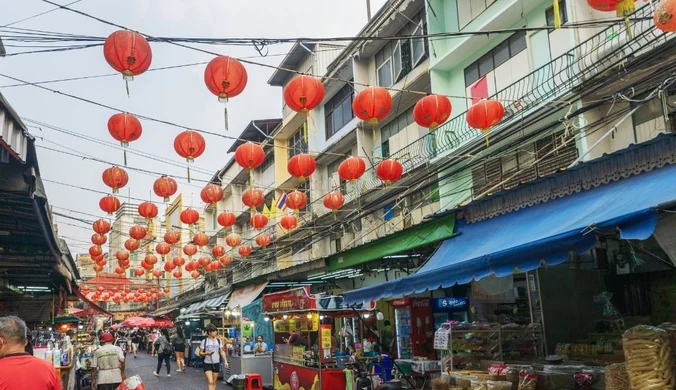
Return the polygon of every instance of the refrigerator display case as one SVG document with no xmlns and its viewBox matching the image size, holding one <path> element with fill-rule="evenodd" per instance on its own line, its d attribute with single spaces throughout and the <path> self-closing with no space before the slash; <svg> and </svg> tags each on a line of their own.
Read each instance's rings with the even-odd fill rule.
<svg viewBox="0 0 676 390">
<path fill-rule="evenodd" d="M 395 319 L 397 351 L 397 357 L 400 359 L 411 359 L 414 357 L 427 357 L 433 359 L 435 355 L 433 347 L 434 325 L 434 320 L 432 316 L 430 299 L 407 299 L 398 299 L 391 302 L 395 310 Z"/>
</svg>

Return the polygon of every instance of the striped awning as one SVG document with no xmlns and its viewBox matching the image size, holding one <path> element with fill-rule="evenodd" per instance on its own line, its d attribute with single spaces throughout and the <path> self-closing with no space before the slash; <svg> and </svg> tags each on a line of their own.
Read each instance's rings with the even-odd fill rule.
<svg viewBox="0 0 676 390">
<path fill-rule="evenodd" d="M 212 308 L 216 308 L 222 305 L 225 301 L 228 296 L 226 293 L 226 295 L 222 295 L 214 298 L 191 304 L 181 315 L 184 316 L 190 314 L 198 313 L 204 309 Z"/>
</svg>

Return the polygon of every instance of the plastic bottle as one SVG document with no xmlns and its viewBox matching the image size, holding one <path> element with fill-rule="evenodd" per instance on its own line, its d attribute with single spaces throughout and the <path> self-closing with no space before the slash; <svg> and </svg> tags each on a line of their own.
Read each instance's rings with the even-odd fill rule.
<svg viewBox="0 0 676 390">
<path fill-rule="evenodd" d="M 49 362 L 53 363 L 53 353 L 51 347 L 52 346 L 48 344 L 47 346 L 47 350 L 45 354 L 45 360 Z"/>
<path fill-rule="evenodd" d="M 52 359 L 54 367 L 58 368 L 61 367 L 61 351 L 58 347 L 54 347 L 56 348 L 52 351 Z"/>
<path fill-rule="evenodd" d="M 61 366 L 69 366 L 70 362 L 69 350 L 68 348 L 64 350 L 61 355 Z"/>
</svg>

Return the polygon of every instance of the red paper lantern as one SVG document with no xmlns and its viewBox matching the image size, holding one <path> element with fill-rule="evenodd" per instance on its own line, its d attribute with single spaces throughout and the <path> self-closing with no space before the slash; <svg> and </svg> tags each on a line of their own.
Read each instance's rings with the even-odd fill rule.
<svg viewBox="0 0 676 390">
<path fill-rule="evenodd" d="M 197 269 L 201 266 L 200 265 L 198 261 L 190 261 L 185 267 L 186 271 L 192 271 Z"/>
<path fill-rule="evenodd" d="M 247 142 L 237 147 L 235 154 L 235 159 L 238 164 L 244 169 L 251 170 L 255 169 L 263 163 L 265 159 L 265 153 L 262 147 L 255 143 L 251 142 Z"/>
<path fill-rule="evenodd" d="M 204 152 L 206 145 L 205 141 L 202 135 L 195 131 L 191 130 L 187 130 L 179 134 L 174 141 L 174 147 L 176 152 L 182 157 L 186 159 L 186 161 L 191 162 L 198 157 Z"/>
<path fill-rule="evenodd" d="M 125 113 L 117 113 L 110 117 L 107 125 L 109 132 L 114 139 L 120 142 L 122 147 L 127 147 L 129 143 L 139 139 L 142 133 L 142 126 L 139 120 L 133 115 Z"/>
<path fill-rule="evenodd" d="M 107 195 L 100 200 L 99 205 L 101 210 L 111 215 L 119 209 L 121 205 L 119 199 L 111 195 Z"/>
<path fill-rule="evenodd" d="M 338 191 L 334 191 L 329 193 L 324 197 L 323 202 L 324 206 L 328 209 L 335 213 L 337 209 L 343 206 L 344 202 L 344 198 L 343 194 Z"/>
<path fill-rule="evenodd" d="M 176 267 L 176 265 L 172 262 L 165 262 L 164 265 L 164 269 L 166 272 L 170 272 L 174 270 Z"/>
<path fill-rule="evenodd" d="M 119 262 L 123 262 L 123 263 L 128 261 L 130 256 L 129 252 L 125 250 L 120 250 L 116 252 L 116 257 L 118 261 Z"/>
<path fill-rule="evenodd" d="M 162 275 L 162 271 L 160 270 L 154 270 L 152 273 L 155 278 L 160 278 Z"/>
<path fill-rule="evenodd" d="M 240 94 L 246 86 L 247 82 L 247 73 L 245 68 L 237 59 L 226 56 L 220 56 L 211 60 L 208 64 L 205 70 L 204 77 L 205 83 L 210 92 L 217 96 L 223 102 Z"/>
<path fill-rule="evenodd" d="M 122 73 L 125 80 L 129 80 L 136 76 L 145 72 L 150 66 L 152 59 L 152 53 L 150 45 L 144 37 L 138 33 L 127 30 L 119 30 L 109 35 L 104 44 L 103 50 L 105 59 L 112 68 L 118 72 Z"/>
<path fill-rule="evenodd" d="M 616 16 L 621 17 L 627 16 L 635 11 L 635 6 L 634 2 L 637 0 L 587 0 L 590 7 L 596 10 L 604 12 L 616 11 Z"/>
<path fill-rule="evenodd" d="M 152 270 L 153 268 L 153 264 L 147 263 L 145 260 L 141 262 L 141 266 L 148 271 Z"/>
<path fill-rule="evenodd" d="M 418 101 L 415 106 L 413 112 L 414 119 L 419 126 L 428 128 L 432 131 L 435 130 L 449 119 L 452 109 L 451 103 L 448 97 L 434 94 L 425 97 Z"/>
<path fill-rule="evenodd" d="M 656 6 L 654 14 L 654 22 L 657 28 L 665 32 L 676 32 L 676 18 L 672 17 L 676 14 L 676 2 L 673 0 L 661 0 Z"/>
<path fill-rule="evenodd" d="M 101 246 L 97 245 L 92 245 L 89 249 L 89 254 L 93 257 L 97 256 L 102 255 L 102 251 L 103 253 Z"/>
<path fill-rule="evenodd" d="M 107 260 L 102 258 L 96 261 L 96 263 L 97 265 L 104 266 L 107 264 Z"/>
<path fill-rule="evenodd" d="M 345 181 L 349 181 L 353 183 L 361 177 L 364 173 L 366 169 L 366 165 L 363 159 L 358 157 L 352 156 L 346 159 L 340 163 L 338 170 L 339 177 Z"/>
<path fill-rule="evenodd" d="M 396 181 L 402 176 L 403 172 L 403 168 L 402 164 L 395 160 L 387 159 L 380 162 L 376 167 L 375 171 L 377 176 L 387 185 L 388 185 Z"/>
<path fill-rule="evenodd" d="M 271 238 L 268 234 L 264 233 L 262 233 L 257 236 L 255 240 L 256 244 L 260 246 L 262 248 L 266 248 L 271 242 Z"/>
<path fill-rule="evenodd" d="M 130 237 L 131 237 L 137 240 L 140 240 L 146 237 L 147 233 L 147 231 L 145 227 L 141 225 L 135 225 L 130 228 L 129 233 Z"/>
<path fill-rule="evenodd" d="M 205 233 L 199 232 L 201 233 L 196 233 L 193 237 L 193 242 L 200 247 L 206 246 L 208 244 L 209 240 L 209 235 L 208 237 Z"/>
<path fill-rule="evenodd" d="M 224 266 L 230 265 L 232 262 L 232 257 L 228 256 L 223 256 L 219 258 L 219 262 Z"/>
<path fill-rule="evenodd" d="M 107 241 L 107 237 L 108 236 L 96 233 L 91 236 L 91 242 L 96 245 L 100 245 L 98 246 L 105 244 Z"/>
<path fill-rule="evenodd" d="M 182 272 L 179 270 L 177 270 L 173 272 L 172 275 L 175 278 L 182 278 Z"/>
<path fill-rule="evenodd" d="M 221 268 L 222 266 L 220 262 L 216 261 L 213 261 L 208 265 L 208 269 L 212 270 L 210 271 L 215 271 Z"/>
<path fill-rule="evenodd" d="M 252 211 L 257 207 L 261 206 L 264 202 L 264 198 L 263 191 L 257 188 L 248 189 L 244 192 L 242 196 L 242 200 L 244 204 L 252 209 Z"/>
<path fill-rule="evenodd" d="M 360 120 L 367 121 L 373 125 L 374 125 L 387 116 L 391 109 L 392 105 L 392 99 L 388 91 L 382 87 L 370 87 L 363 90 L 357 94 L 353 101 L 352 107 L 355 114 Z"/>
<path fill-rule="evenodd" d="M 299 191 L 295 190 L 287 195 L 286 200 L 286 206 L 296 211 L 305 207 L 307 202 L 306 195 Z"/>
<path fill-rule="evenodd" d="M 168 287 L 165 287 L 163 290 L 164 293 L 167 294 L 171 291 L 170 290 Z"/>
<path fill-rule="evenodd" d="M 192 271 L 191 274 L 190 274 L 193 279 L 196 279 L 200 277 L 201 275 L 199 271 L 195 270 L 196 271 Z"/>
<path fill-rule="evenodd" d="M 138 249 L 140 245 L 138 241 L 138 240 L 131 238 L 127 240 L 126 240 L 124 244 L 125 247 L 128 251 L 133 252 Z"/>
<path fill-rule="evenodd" d="M 223 188 L 217 184 L 209 183 L 202 190 L 200 194 L 202 201 L 207 204 L 214 205 L 223 198 L 224 194 Z"/>
<path fill-rule="evenodd" d="M 163 256 L 169 254 L 171 251 L 171 245 L 165 242 L 161 242 L 156 245 L 155 249 L 158 254 Z"/>
<path fill-rule="evenodd" d="M 94 231 L 99 234 L 105 235 L 109 232 L 111 227 L 109 222 L 105 220 L 101 219 L 99 219 L 94 222 L 92 226 Z"/>
<path fill-rule="evenodd" d="M 138 211 L 139 215 L 147 219 L 152 219 L 158 216 L 158 209 L 156 205 L 151 202 L 147 201 L 146 202 L 142 202 L 138 207 Z"/>
<path fill-rule="evenodd" d="M 252 252 L 252 248 L 248 245 L 247 246 L 246 244 L 239 247 L 238 251 L 241 256 L 246 258 L 246 257 L 250 256 Z"/>
<path fill-rule="evenodd" d="M 124 269 L 120 267 L 116 267 L 114 271 L 116 274 L 121 275 L 125 273 L 125 270 Z"/>
<path fill-rule="evenodd" d="M 114 166 L 103 171 L 102 177 L 103 183 L 112 188 L 112 193 L 118 193 L 120 188 L 122 188 L 127 185 L 129 178 L 127 173 L 124 169 Z"/>
<path fill-rule="evenodd" d="M 177 189 L 177 182 L 173 178 L 166 176 L 162 176 L 154 182 L 153 189 L 156 195 L 163 198 L 164 202 L 168 202 L 172 196 L 176 193 Z"/>
<path fill-rule="evenodd" d="M 282 217 L 280 221 L 280 225 L 286 230 L 292 230 L 296 228 L 298 224 L 298 220 L 296 216 L 294 215 L 287 215 Z"/>
<path fill-rule="evenodd" d="M 180 213 L 180 218 L 181 222 L 185 224 L 190 225 L 197 223 L 199 220 L 199 214 L 196 210 L 189 208 L 187 208 Z"/>
<path fill-rule="evenodd" d="M 234 213 L 230 212 L 222 212 L 217 216 L 217 221 L 221 226 L 225 227 L 229 227 L 234 225 L 236 221 L 236 217 Z"/>
<path fill-rule="evenodd" d="M 211 260 L 209 258 L 205 257 L 200 257 L 198 260 L 199 265 L 203 267 L 205 267 L 210 264 Z"/>
<path fill-rule="evenodd" d="M 268 219 L 265 215 L 259 213 L 253 214 L 250 219 L 250 223 L 252 228 L 259 230 L 263 229 L 267 224 L 268 223 Z"/>
<path fill-rule="evenodd" d="M 301 75 L 291 80 L 286 86 L 283 93 L 284 99 L 288 107 L 294 111 L 298 112 L 305 113 L 313 109 L 323 101 L 325 94 L 325 90 L 321 81 L 317 78 L 305 75 Z"/>
<path fill-rule="evenodd" d="M 480 130 L 484 134 L 490 132 L 491 127 L 499 123 L 503 118 L 505 111 L 503 106 L 499 101 L 483 99 L 470 107 L 467 113 L 467 121 L 470 127 Z"/>
<path fill-rule="evenodd" d="M 311 155 L 302 153 L 294 156 L 290 158 L 287 165 L 287 169 L 290 175 L 296 178 L 303 180 L 309 177 L 315 171 L 316 167 L 316 163 L 315 159 Z"/>
<path fill-rule="evenodd" d="M 189 256 L 189 257 L 194 255 L 196 254 L 198 249 L 196 245 L 190 244 L 185 244 L 183 248 L 183 253 Z"/>
<path fill-rule="evenodd" d="M 218 258 L 224 255 L 225 255 L 226 250 L 223 246 L 219 245 L 215 245 L 212 249 L 212 253 L 214 257 Z"/>
<path fill-rule="evenodd" d="M 138 277 L 140 277 L 144 275 L 145 274 L 145 270 L 142 268 L 137 268 L 135 269 L 134 270 L 134 274 Z"/>
<path fill-rule="evenodd" d="M 185 260 L 183 257 L 177 256 L 172 259 L 173 264 L 177 267 L 180 267 L 184 265 L 185 264 Z"/>
<path fill-rule="evenodd" d="M 153 265 L 157 263 L 158 261 L 158 257 L 150 253 L 149 253 L 144 257 L 144 261 L 149 264 Z"/>
<path fill-rule="evenodd" d="M 169 232 L 165 233 L 164 238 L 164 239 L 167 244 L 174 245 L 180 241 L 181 239 L 181 233 L 175 230 L 170 230 Z"/>
<path fill-rule="evenodd" d="M 240 235 L 236 233 L 231 233 L 226 236 L 226 244 L 232 248 L 234 248 L 240 245 L 242 240 Z"/>
</svg>

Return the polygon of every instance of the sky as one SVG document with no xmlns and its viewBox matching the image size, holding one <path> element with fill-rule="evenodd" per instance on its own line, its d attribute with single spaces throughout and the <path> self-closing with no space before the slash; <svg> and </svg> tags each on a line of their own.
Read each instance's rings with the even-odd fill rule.
<svg viewBox="0 0 676 390">
<path fill-rule="evenodd" d="M 152 36 L 195 37 L 259 37 L 274 38 L 355 36 L 367 21 L 366 0 L 316 0 L 312 1 L 280 0 L 81 0 L 70 7 Z M 123 166 L 123 154 L 107 131 L 107 119 L 116 112 L 30 86 L 6 87 L 17 82 L 0 76 L 0 90 L 29 127 L 36 140 L 38 160 L 50 204 L 55 212 L 90 221 L 106 215 L 97 206 L 103 194 L 90 191 L 110 191 L 101 178 L 101 173 L 112 165 L 81 159 L 82 154 Z M 274 70 L 247 64 L 248 84 L 243 93 L 228 102 L 229 131 L 225 131 L 222 105 L 205 87 L 203 79 L 204 64 L 190 67 L 144 73 L 129 84 L 130 94 L 128 98 L 122 76 L 107 77 L 48 84 L 47 87 L 132 112 L 195 128 L 237 137 L 252 119 L 282 117 L 282 90 L 266 83 Z M 104 59 L 101 46 L 81 50 L 0 57 L 0 72 L 30 82 L 114 73 Z M 129 147 L 128 165 L 174 176 L 186 176 L 186 162 L 174 152 L 173 140 L 183 129 L 143 120 L 143 135 Z M 185 203 L 201 208 L 199 192 L 207 180 L 231 158 L 227 151 L 232 141 L 221 137 L 206 135 L 206 152 L 191 165 L 192 184 L 178 179 Z M 83 35 L 106 36 L 115 31 L 114 27 L 65 10 L 58 10 L 11 26 Z M 152 68 L 208 61 L 214 56 L 164 43 L 152 43 Z M 0 27 L 55 7 L 40 0 L 0 0 Z M 85 253 L 90 245 L 91 225 L 55 215 L 60 237 L 65 238 L 74 254 Z M 261 57 L 253 47 L 200 46 L 208 50 L 235 57 L 248 57 L 264 64 L 279 65 L 291 44 L 270 46 L 266 57 Z M 118 196 L 150 199 L 164 209 L 160 199 L 152 193 L 152 185 L 158 175 L 129 170 L 129 183 Z M 373 14 L 384 4 L 385 0 L 372 0 Z M 62 130 L 58 131 L 33 124 L 27 120 L 37 121 Z M 7 47 L 9 55 L 22 49 Z M 54 0 L 62 5 L 74 0 Z M 95 138 L 95 142 L 84 139 L 81 135 Z M 60 153 L 42 147 L 66 151 Z"/>
</svg>

